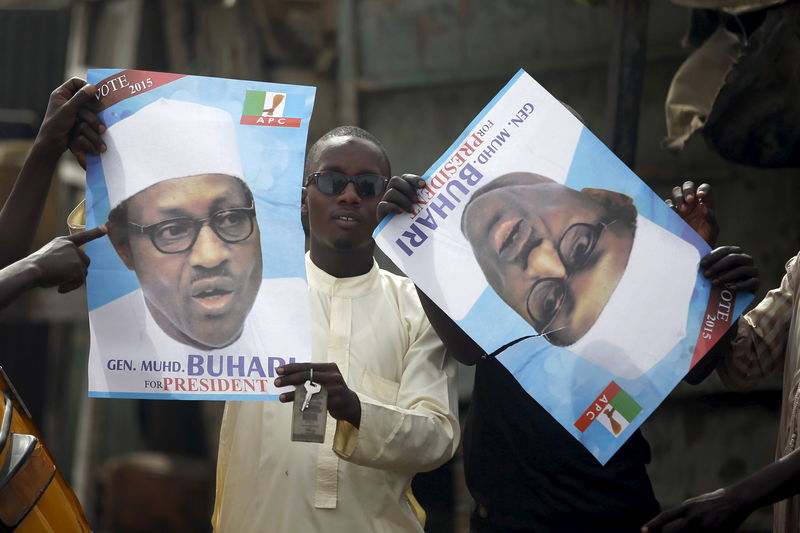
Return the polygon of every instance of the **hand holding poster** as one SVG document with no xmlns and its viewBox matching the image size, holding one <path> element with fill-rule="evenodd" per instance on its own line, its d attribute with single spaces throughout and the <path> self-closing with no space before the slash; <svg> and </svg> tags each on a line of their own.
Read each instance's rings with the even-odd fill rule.
<svg viewBox="0 0 800 533">
<path fill-rule="evenodd" d="M 724 332 L 753 297 L 714 287 L 699 272 L 698 263 L 710 247 L 592 134 L 567 109 L 521 70 L 480 114 L 424 177 L 428 185 L 420 191 L 416 212 L 386 219 L 376 232 L 376 243 L 420 288 L 489 354 L 496 355 L 527 391 L 604 464 Z"/>
<path fill-rule="evenodd" d="M 90 159 L 87 174 L 87 225 L 107 224 L 110 239 L 88 243 L 87 250 L 92 260 L 88 282 L 91 335 L 89 396 L 190 399 L 277 399 L 278 389 L 274 386 L 275 368 L 286 363 L 310 360 L 308 309 L 302 232 L 299 222 L 300 181 L 308 124 L 314 98 L 314 88 L 137 71 L 89 70 L 89 81 L 97 85 L 107 151 Z"/>
</svg>

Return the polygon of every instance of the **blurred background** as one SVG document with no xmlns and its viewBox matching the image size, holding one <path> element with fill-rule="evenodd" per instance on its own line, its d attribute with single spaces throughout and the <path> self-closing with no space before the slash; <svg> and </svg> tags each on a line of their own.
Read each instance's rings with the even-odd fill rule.
<svg viewBox="0 0 800 533">
<path fill-rule="evenodd" d="M 548 90 L 580 113 L 588 126 L 662 196 L 687 179 L 712 183 L 722 230 L 719 242 L 739 244 L 755 257 L 762 274 L 762 294 L 780 282 L 784 264 L 800 246 L 800 184 L 796 169 L 760 169 L 723 159 L 718 146 L 697 134 L 678 154 L 664 150 L 666 100 L 671 81 L 682 63 L 719 23 L 719 12 L 697 8 L 721 2 L 648 0 L 73 0 L 0 0 L 0 200 L 4 202 L 40 124 L 50 92 L 70 75 L 85 77 L 87 67 L 128 68 L 309 85 L 318 87 L 309 141 L 340 124 L 356 124 L 369 130 L 384 142 L 396 173 L 423 173 L 520 67 L 525 69 Z M 210 530 L 217 434 L 222 405 L 218 403 L 86 399 L 88 328 L 84 291 L 60 295 L 51 290 L 31 292 L 0 314 L 0 361 L 31 411 L 59 465 L 73 485 L 96 532 L 143 533 L 198 532 Z M 663 508 L 730 483 L 772 460 L 780 405 L 780 375 L 747 394 L 728 391 L 714 375 L 698 386 L 680 385 L 642 429 L 654 452 L 649 472 Z M 428 532 L 465 532 L 471 505 L 458 456 L 439 470 L 416 477 L 414 489 L 428 513 Z M 83 195 L 84 175 L 68 155 L 64 157 L 53 185 L 36 246 L 66 232 L 65 217 Z M 771 532 L 771 512 L 768 507 L 754 514 L 741 530 Z M 461 367 L 462 411 L 468 409 L 472 369 Z M 744 41 L 765 18 L 735 19 Z"/>
</svg>

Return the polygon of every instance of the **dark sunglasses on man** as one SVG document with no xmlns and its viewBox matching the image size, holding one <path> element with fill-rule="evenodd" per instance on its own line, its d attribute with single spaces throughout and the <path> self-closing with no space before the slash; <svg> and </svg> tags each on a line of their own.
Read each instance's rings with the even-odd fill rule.
<svg viewBox="0 0 800 533">
<path fill-rule="evenodd" d="M 340 172 L 332 171 L 324 171 L 310 174 L 306 180 L 307 184 L 314 182 L 322 193 L 326 195 L 338 195 L 344 190 L 348 183 L 353 183 L 356 190 L 361 198 L 370 198 L 382 194 L 385 190 L 389 179 L 386 177 L 369 173 L 356 175 L 348 175 Z"/>
</svg>

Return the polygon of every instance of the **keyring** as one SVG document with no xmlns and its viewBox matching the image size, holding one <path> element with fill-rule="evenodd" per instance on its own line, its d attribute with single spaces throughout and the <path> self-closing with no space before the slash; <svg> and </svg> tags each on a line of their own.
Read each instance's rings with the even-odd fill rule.
<svg viewBox="0 0 800 533">
<path fill-rule="evenodd" d="M 314 367 L 310 368 L 310 374 L 309 381 L 313 383 L 313 368 Z"/>
</svg>

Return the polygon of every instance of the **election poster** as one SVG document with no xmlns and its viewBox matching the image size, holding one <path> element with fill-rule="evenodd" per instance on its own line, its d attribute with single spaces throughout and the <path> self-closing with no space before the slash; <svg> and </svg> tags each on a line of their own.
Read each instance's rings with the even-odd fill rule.
<svg viewBox="0 0 800 533">
<path fill-rule="evenodd" d="M 471 123 L 446 152 L 423 176 L 427 182 L 413 213 L 390 216 L 374 232 L 379 248 L 492 357 L 496 357 L 515 377 L 523 388 L 604 464 L 729 327 L 753 296 L 713 287 L 702 275 L 697 263 L 711 248 L 567 109 L 524 71 L 519 72 Z"/>
<path fill-rule="evenodd" d="M 279 389 L 274 386 L 275 369 L 283 364 L 310 360 L 308 301 L 304 259 L 304 239 L 299 214 L 303 161 L 315 89 L 310 87 L 131 70 L 101 69 L 88 71 L 88 81 L 96 85 L 106 151 L 88 160 L 86 203 L 87 227 L 106 224 L 109 236 L 86 245 L 91 262 L 87 283 L 90 326 L 89 397 L 124 398 L 247 400 L 278 400 Z"/>
</svg>

